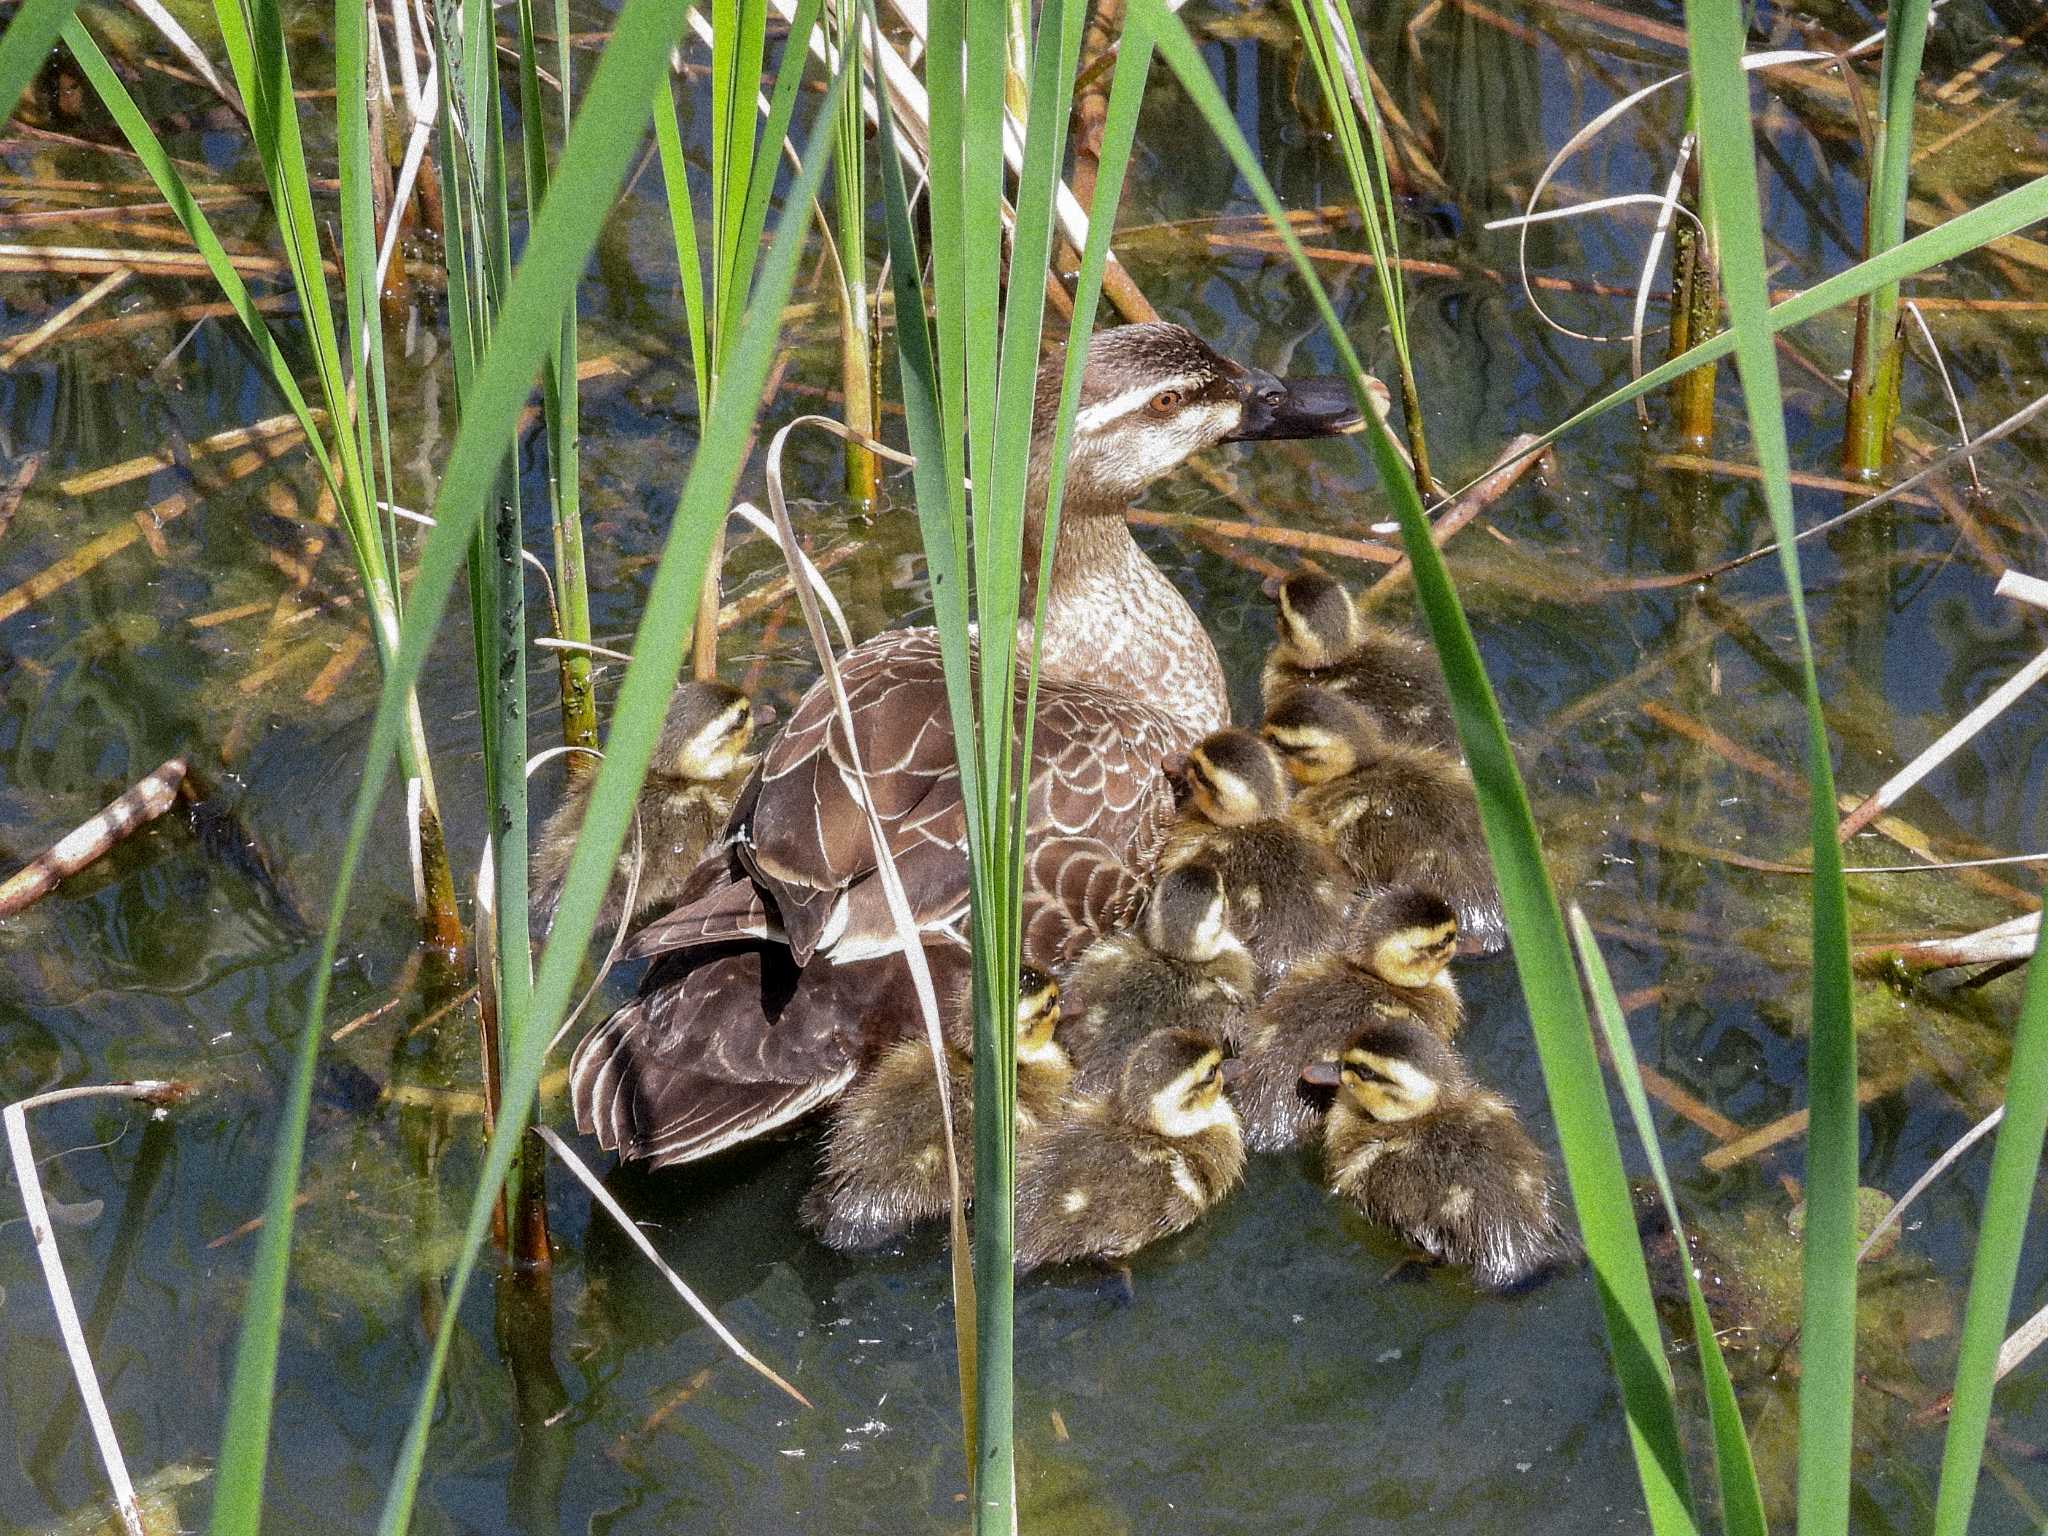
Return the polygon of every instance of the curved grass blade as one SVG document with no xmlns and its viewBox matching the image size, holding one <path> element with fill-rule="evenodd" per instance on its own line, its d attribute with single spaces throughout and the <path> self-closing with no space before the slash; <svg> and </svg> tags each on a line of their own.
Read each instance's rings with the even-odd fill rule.
<svg viewBox="0 0 2048 1536">
<path fill-rule="evenodd" d="M 1966 1536 L 1982 1462 L 2001 1341 L 2007 1323 L 2022 1244 L 2034 1195 L 2048 1119 L 2048 962 L 2038 948 L 2030 963 L 2009 1065 L 2005 1119 L 1995 1143 L 1964 1321 L 1933 1525 L 1934 1536 Z"/>
<path fill-rule="evenodd" d="M 1767 1524 L 1750 1448 L 1726 1362 L 1694 1268 L 1675 1194 L 1664 1159 L 1633 1046 L 1611 979 L 1591 927 L 1576 902 L 1568 914 L 1596 1016 L 1606 1039 L 1614 1068 L 1669 1220 L 1686 1286 L 1712 1431 L 1725 1536 L 1766 1536 Z"/>
<path fill-rule="evenodd" d="M 535 1098 L 549 1037 L 570 1000 L 601 899 L 610 881 L 683 657 L 704 566 L 737 482 L 741 451 L 767 375 L 812 203 L 830 157 L 832 112 L 844 75 L 831 86 L 772 245 L 757 272 L 756 287 L 677 507 L 638 633 L 600 768 L 534 987 L 531 1026 L 518 1054 L 507 1063 L 501 1116 L 492 1133 L 417 1404 L 387 1494 L 378 1536 L 401 1536 L 408 1528 L 441 1379 L 466 1287 L 486 1235 L 494 1193 L 504 1180 Z M 506 318 L 479 378 L 477 399 L 511 370 L 500 351 L 516 335 L 525 378 L 532 379 L 556 326 L 558 310 L 520 307 L 540 235 L 554 232 L 557 209 L 586 221 L 588 238 L 578 248 L 586 256 L 600 221 L 583 205 L 591 174 L 601 174 L 606 199 L 617 190 L 673 35 L 655 11 L 661 0 L 628 0 L 561 159 L 560 175 L 506 303 Z M 579 153 L 601 124 L 616 140 L 595 173 Z M 489 447 L 479 446 L 479 489 L 488 489 Z M 449 509 L 473 519 L 474 506 Z M 417 596 L 408 628 L 425 603 Z"/>
<path fill-rule="evenodd" d="M 627 0 L 563 154 L 560 183 L 536 224 L 508 296 L 507 317 L 478 376 L 435 503 L 436 524 L 423 547 L 395 657 L 384 682 L 302 1031 L 283 1108 L 266 1207 L 236 1354 L 210 1531 L 216 1536 L 258 1536 L 293 1217 L 317 1048 L 348 893 L 390 772 L 410 691 L 439 625 L 457 571 L 497 476 L 507 429 L 524 405 L 635 148 L 645 107 L 682 20 L 663 0 Z M 601 892 L 594 872 L 585 880 L 579 936 L 586 941 Z M 562 962 L 550 1019 L 565 1005 L 573 971 Z M 528 1077 L 518 1116 L 502 1119 L 501 1128 L 523 1121 L 535 1079 Z M 494 1191 L 506 1164 L 501 1162 L 483 1190 Z M 652 728 L 634 780 L 651 754 Z"/>
<path fill-rule="evenodd" d="M 78 0 L 25 0 L 0 35 L 0 114 L 10 118 L 29 84 L 41 68 L 64 26 L 71 20 Z"/>
<path fill-rule="evenodd" d="M 1813 972 L 1808 1064 L 1807 1221 L 1804 1235 L 1797 1508 L 1798 1529 L 1809 1536 L 1848 1530 L 1855 1379 L 1856 1218 L 1859 1130 L 1847 907 L 1836 821 L 1836 796 L 1813 650 L 1805 612 L 1789 480 L 1789 451 L 1769 311 L 1766 264 L 1747 79 L 1740 64 L 1746 32 L 1737 0 L 1691 0 L 1686 9 L 1697 105 L 1705 202 L 1720 242 L 1722 287 L 1768 512 L 1779 540 L 1779 561 L 1790 600 L 1807 721 Z"/>
<path fill-rule="evenodd" d="M 1695 1531 L 1669 1370 L 1587 1014 L 1557 901 L 1544 865 L 1531 811 L 1484 666 L 1428 526 L 1412 477 L 1367 395 L 1361 363 L 1280 204 L 1186 29 L 1162 0 L 1136 0 L 1155 22 L 1160 52 L 1233 160 L 1284 243 L 1328 328 L 1367 425 L 1372 456 L 1398 514 L 1420 601 L 1451 691 L 1455 723 L 1470 766 L 1514 944 L 1515 959 L 1552 1104 L 1575 1207 L 1592 1265 L 1652 1526 L 1661 1533 Z"/>
</svg>

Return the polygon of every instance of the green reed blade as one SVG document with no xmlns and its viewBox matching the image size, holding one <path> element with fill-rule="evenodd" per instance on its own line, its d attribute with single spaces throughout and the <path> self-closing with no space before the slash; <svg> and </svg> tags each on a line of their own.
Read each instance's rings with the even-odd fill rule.
<svg viewBox="0 0 2048 1536">
<path fill-rule="evenodd" d="M 2048 1129 L 2048 962 L 2038 948 L 2029 965 L 2009 1062 L 2005 1117 L 1997 1133 L 1965 1313 L 1933 1525 L 1934 1536 L 1965 1536 L 1982 1465 L 2001 1342 L 2006 1328 L 2025 1231 L 2036 1190 L 2044 1136 Z"/>
<path fill-rule="evenodd" d="M 1363 412 L 1374 463 L 1399 516 L 1417 591 L 1452 697 L 1455 720 L 1475 785 L 1582 1234 L 1595 1277 L 1653 1530 L 1663 1533 L 1695 1530 L 1669 1369 L 1583 998 L 1557 901 L 1547 875 L 1532 815 L 1494 694 L 1407 468 L 1370 404 L 1359 359 L 1273 191 L 1185 27 L 1162 0 L 1136 0 L 1158 27 L 1158 48 L 1262 205 L 1318 307 Z"/>
<path fill-rule="evenodd" d="M 707 337 L 705 279 L 698 245 L 696 219 L 671 82 L 665 74 L 653 94 L 652 117 L 676 254 L 699 422 L 709 416 L 711 389 L 711 359 Z"/>
<path fill-rule="evenodd" d="M 282 1112 L 265 1213 L 243 1314 L 209 1529 L 213 1536 L 258 1536 L 294 1211 L 318 1045 L 350 885 L 377 814 L 416 678 L 437 629 L 471 532 L 496 485 L 506 432 L 523 407 L 636 145 L 639 121 L 680 21 L 661 0 L 627 0 L 562 158 L 558 189 L 537 223 L 508 296 L 507 316 L 481 372 L 451 453 L 435 505 L 437 523 L 424 545 L 395 656 L 386 672 L 301 1035 Z M 581 911 L 585 937 L 599 896 L 593 888 Z M 485 1209 L 503 1169 L 482 1188 Z M 460 1296 L 451 1294 L 448 1316 L 452 1324 Z M 530 1082 L 519 1116 L 532 1096 Z"/>
<path fill-rule="evenodd" d="M 1591 926 L 1576 902 L 1570 909 L 1570 921 L 1596 1016 L 1604 1034 L 1615 1071 L 1664 1206 L 1677 1249 L 1678 1264 L 1684 1276 L 1714 1442 L 1714 1456 L 1725 1536 L 1766 1536 L 1767 1524 L 1749 1443 L 1726 1362 L 1694 1267 L 1675 1193 L 1663 1156 L 1633 1045 L 1608 971 Z"/>
<path fill-rule="evenodd" d="M 401 1536 L 407 1529 L 459 1305 L 484 1241 L 494 1193 L 505 1177 L 534 1103 L 549 1037 L 564 1016 L 680 666 L 709 549 L 726 515 L 793 281 L 811 204 L 830 158 L 830 114 L 844 74 L 833 80 L 771 247 L 757 270 L 757 286 L 724 375 L 725 382 L 692 462 L 639 628 L 601 765 L 534 987 L 532 1026 L 518 1055 L 507 1064 L 500 1119 L 493 1131 L 415 1411 L 387 1495 L 378 1536 Z M 569 290 L 542 287 L 532 268 L 542 237 L 564 234 L 554 215 L 585 220 L 586 230 L 569 253 L 587 260 L 603 208 L 619 185 L 677 20 L 658 14 L 658 0 L 627 0 L 563 153 L 558 179 L 507 301 L 506 320 L 483 371 L 478 399 L 515 374 L 511 363 L 523 363 L 529 379 L 544 354 L 557 314 L 526 308 L 526 297 Z M 472 517 L 489 484 L 482 476 L 444 516 Z M 474 473 L 488 471 L 486 444 L 464 466 Z M 589 141 L 601 129 L 615 142 L 601 147 Z M 599 206 L 590 206 L 593 184 L 605 194 Z M 507 361 L 503 348 L 516 336 L 518 349 Z"/>
<path fill-rule="evenodd" d="M 747 296 L 740 279 L 752 264 L 751 248 L 742 244 L 743 210 L 757 173 L 774 178 L 781 139 L 766 142 L 762 154 L 755 138 L 756 98 L 765 55 L 765 0 L 712 0 L 712 53 L 713 116 L 712 149 L 714 256 L 713 291 L 721 338 L 732 335 Z"/>
<path fill-rule="evenodd" d="M 1855 1385 L 1856 1215 L 1859 1133 L 1847 907 L 1836 828 L 1836 793 L 1803 592 L 1789 481 L 1789 455 L 1774 345 L 1766 319 L 1769 303 L 1748 83 L 1739 63 L 1747 36 L 1737 0 L 1688 0 L 1689 46 L 1697 87 L 1704 196 L 1720 238 L 1721 281 L 1767 507 L 1778 542 L 1778 557 L 1791 606 L 1806 714 L 1813 913 L 1813 986 L 1808 1068 L 1809 1127 L 1799 1401 L 1798 1527 L 1805 1536 L 1847 1531 Z"/>
<path fill-rule="evenodd" d="M 1894 282 L 1943 264 L 2048 217 L 2048 176 L 2037 177 L 1913 237 L 1877 257 L 1864 260 L 1772 306 L 1764 316 L 1765 328 L 1773 335 L 1852 302 L 1886 282 Z M 1702 365 L 1730 356 L 1737 346 L 1733 332 L 1722 331 L 1577 412 L 1542 435 L 1524 451 L 1524 456 L 1535 454 L 1591 420 L 1626 405 Z"/>
<path fill-rule="evenodd" d="M 762 241 L 770 195 L 777 178 L 783 142 L 788 135 L 813 31 L 818 22 L 823 0 L 799 0 L 792 16 L 769 98 L 769 111 L 762 120 L 758 150 L 751 161 L 743 195 L 732 199 L 728 216 L 737 218 L 737 226 L 724 234 L 740 254 L 732 278 L 735 285 L 732 308 L 725 321 L 725 342 L 738 322 Z M 745 98 L 746 123 L 752 123 L 756 108 L 752 82 L 759 75 L 758 61 Z"/>
<path fill-rule="evenodd" d="M 11 117 L 25 90 L 42 68 L 61 32 L 72 18 L 78 0 L 24 0 L 0 36 L 0 104 L 4 104 L 4 116 Z"/>
</svg>

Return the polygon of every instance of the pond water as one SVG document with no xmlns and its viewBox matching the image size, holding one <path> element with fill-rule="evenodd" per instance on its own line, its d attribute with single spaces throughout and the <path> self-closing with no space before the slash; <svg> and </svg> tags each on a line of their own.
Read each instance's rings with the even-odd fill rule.
<svg viewBox="0 0 2048 1536">
<path fill-rule="evenodd" d="M 345 548 L 322 526 L 303 456 L 236 480 L 204 454 L 90 495 L 65 490 L 70 476 L 276 414 L 258 366 L 225 327 L 132 319 L 213 295 L 170 278 L 140 278 L 85 319 L 132 318 L 112 335 L 61 336 L 0 377 L 0 453 L 47 457 L 0 543 L 0 592 L 104 533 L 131 543 L 0 620 L 0 869 L 29 856 L 163 759 L 186 753 L 237 825 L 207 838 L 169 817 L 0 930 L 0 1097 L 114 1078 L 173 1074 L 199 1090 L 167 1123 L 102 1103 L 44 1111 L 34 1132 L 117 1431 L 138 1474 L 213 1455 L 278 1113 L 376 691 Z M 1630 590 L 1628 579 L 1703 566 L 1764 543 L 1769 523 L 1752 481 L 1676 465 L 1663 402 L 1647 432 L 1621 412 L 1578 434 L 1448 547 L 1563 884 L 1600 923 L 1641 1057 L 1671 1085 L 1657 1121 L 1689 1212 L 1723 1257 L 1709 1259 L 1773 1506 L 1786 1509 L 1796 1371 L 1784 1322 L 1801 1143 L 1706 1166 L 1715 1145 L 1804 1103 L 1805 887 L 1743 863 L 1791 858 L 1804 842 L 1804 800 L 1772 777 L 1803 759 L 1788 613 L 1773 561 L 1683 591 Z M 1128 1293 L 1087 1271 L 1027 1278 L 1017 1298 L 1018 1454 L 1028 1530 L 1377 1532 L 1641 1529 L 1641 1506 L 1587 1275 L 1493 1299 L 1452 1273 L 1397 1273 L 1401 1252 L 1321 1194 L 1306 1160 L 1262 1157 L 1214 1219 L 1139 1256 Z M 437 1532 L 944 1532 L 964 1521 L 947 1270 L 936 1236 L 860 1261 L 828 1254 L 795 1228 L 816 1141 L 805 1134 L 679 1172 L 611 1171 L 607 1183 L 728 1323 L 815 1401 L 802 1412 L 732 1361 L 567 1179 L 552 1188 L 559 1266 L 518 1351 L 500 1350 L 487 1283 L 466 1296 L 416 1529 Z M 478 1152 L 473 1028 L 412 985 L 409 880 L 399 837 L 384 831 L 356 889 L 329 1027 L 373 1014 L 329 1049 L 309 1144 L 273 1452 L 270 1529 L 314 1534 L 370 1530 L 419 1374 Z M 1600 22 L 1598 6 L 1452 6 L 1380 8 L 1369 41 L 1443 171 L 1405 204 L 1415 346 L 1438 473 L 1467 481 L 1517 432 L 1546 428 L 1626 378 L 1627 351 L 1550 330 L 1512 280 L 1515 240 L 1481 225 L 1516 209 L 1549 152 L 1612 99 L 1674 68 L 1675 3 L 1632 30 Z M 2034 430 L 1986 454 L 1983 498 L 1900 504 L 1806 547 L 1808 594 L 1844 791 L 1867 793 L 2048 642 L 2048 619 L 1990 595 L 1998 564 L 2041 572 L 2045 440 Z M 607 229 L 583 299 L 583 354 L 615 365 L 587 385 L 582 429 L 595 631 L 630 634 L 696 432 L 664 204 L 651 170 Z M 1278 371 L 1331 366 L 1309 302 L 1241 216 L 1251 201 L 1163 71 L 1149 92 L 1119 248 L 1153 302 L 1234 356 Z M 1979 1153 L 1915 1207 L 1898 1254 L 1868 1267 L 1856 1516 L 1863 1533 L 1923 1528 L 1941 1436 L 1911 1414 L 1947 1387 L 1987 1159 Z M 1975 989 L 1863 987 L 1864 1183 L 1896 1195 L 1998 1098 L 2019 978 Z M 15 1195 L 0 1212 L 0 1529 L 40 1529 L 103 1488 Z M 2048 387 L 2040 245 L 1958 263 L 1920 288 L 1969 421 L 1981 430 Z M 1861 219 L 1860 158 L 1845 100 L 1812 75 L 1774 93 L 1765 188 L 1781 288 L 1841 268 Z M 1186 14 L 1285 200 L 1303 210 L 1346 201 L 1342 167 L 1300 110 L 1313 95 L 1281 9 L 1195 4 Z M 2036 690 L 1969 743 L 1898 808 L 1947 855 L 2048 847 L 2048 701 Z M 1364 538 L 1385 507 L 1355 443 L 1224 451 L 1152 492 L 1151 508 Z M 1922 112 L 1926 144 L 2009 102 L 1922 161 L 1915 195 L 1940 215 L 2040 172 L 2048 113 L 2036 40 Z M 836 458 L 821 441 L 799 445 L 800 522 L 819 548 L 858 544 L 833 575 L 859 635 L 926 613 L 908 492 L 873 513 L 835 505 Z M 1245 710 L 1272 627 L 1256 564 L 1289 551 L 1147 528 L 1142 541 L 1209 619 Z M 1645 228 L 1623 216 L 1540 230 L 1528 247 L 1547 310 L 1578 331 L 1625 332 L 1630 284 Z M 1858 877 L 1856 939 L 1964 932 L 2039 905 L 2029 873 Z M 2048 1495 L 2048 1374 L 2030 1364 L 2001 1389 L 1980 1530 L 2039 1529 Z M 475 867 L 480 746 L 465 625 L 453 621 L 422 693 L 459 866 Z M 1473 1063 L 1552 1141 L 1537 1062 L 1509 960 L 1463 962 Z M 1850 325 L 1829 316 L 1782 353 L 1795 464 L 1833 471 Z M 1669 91 L 1562 174 L 1565 199 L 1662 187 L 1683 95 Z M 429 325 L 393 374 L 405 493 L 424 505 L 451 431 Z M 7 210 L 49 207 L 67 182 L 134 181 L 133 162 L 20 135 L 4 149 Z M 2027 0 L 1953 0 L 1929 41 L 1930 92 L 2028 22 Z M 799 625 L 769 618 L 727 636 L 726 665 L 784 704 L 811 676 Z M 829 326 L 800 327 L 770 423 L 815 407 L 837 368 Z M 0 332 L 24 333 L 92 279 L 9 275 Z M 169 142 L 229 180 L 256 181 L 238 135 L 194 118 Z M 1371 355 L 1387 361 L 1369 272 L 1326 262 L 1343 314 Z M 1864 34 L 1864 8 L 1830 2 L 1762 18 L 1773 39 Z M 1909 372 L 1905 422 L 1930 443 L 1954 427 L 1926 366 Z M 2015 1316 L 2048 1301 L 2048 1242 L 2036 1234 L 2022 1262 Z M 1723 377 L 1717 455 L 1748 457 L 1733 380 Z M 778 574 L 754 538 L 733 552 L 729 593 Z M 142 85 L 164 121 L 204 99 L 153 74 Z M 528 450 L 530 547 L 546 547 L 538 447 Z M 534 665 L 535 744 L 553 728 L 551 672 Z M 1797 492 L 1804 525 L 1847 504 L 1823 485 Z M 1896 841 L 1864 835 L 1852 863 L 1906 863 Z M 1340 218 L 1313 245 L 1362 248 Z M 205 1485 L 183 1493 L 187 1525 L 204 1518 Z M 558 1071 L 544 1111 L 567 1129 Z M 111 138 L 91 113 L 66 131 Z"/>
</svg>

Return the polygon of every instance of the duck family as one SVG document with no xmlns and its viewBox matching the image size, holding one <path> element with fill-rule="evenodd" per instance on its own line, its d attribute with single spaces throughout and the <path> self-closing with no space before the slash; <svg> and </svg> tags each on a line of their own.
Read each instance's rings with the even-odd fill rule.
<svg viewBox="0 0 2048 1536">
<path fill-rule="evenodd" d="M 1060 359 L 1040 370 L 1023 569 L 1045 569 L 1036 721 L 1026 790 L 1023 967 L 1018 1016 L 1016 1257 L 1020 1269 L 1088 1258 L 1113 1263 L 1196 1222 L 1241 1183 L 1247 1152 L 1316 1147 L 1330 1192 L 1425 1255 L 1495 1289 L 1526 1284 L 1574 1251 L 1547 1163 L 1508 1103 L 1481 1087 L 1452 1044 L 1464 1015 L 1448 966 L 1458 948 L 1504 944 L 1500 904 L 1441 674 L 1419 639 L 1365 620 L 1352 593 L 1320 571 L 1299 571 L 1274 587 L 1277 638 L 1262 675 L 1263 719 L 1233 729 L 1221 661 L 1193 609 L 1132 539 L 1124 513 L 1133 497 L 1195 453 L 1220 443 L 1331 435 L 1360 425 L 1340 380 L 1279 378 L 1227 360 L 1182 326 L 1150 323 L 1105 330 L 1089 343 L 1051 560 L 1040 561 Z M 951 1185 L 938 1082 L 949 1085 L 963 1198 L 972 1198 L 967 824 L 935 630 L 905 628 L 875 636 L 841 659 L 853 741 L 822 682 L 802 697 L 782 734 L 752 755 L 754 716 L 743 694 L 698 682 L 679 689 L 642 805 L 638 895 L 626 914 L 624 865 L 607 910 L 641 921 L 626 953 L 655 960 L 636 997 L 584 1037 L 570 1066 L 576 1121 L 607 1148 L 657 1166 L 693 1161 L 824 1110 L 821 1169 L 801 1216 L 830 1247 L 869 1249 L 948 1213 Z M 870 807 L 903 881 L 923 955 L 951 1011 L 937 1058 L 914 1003 L 903 939 L 879 889 Z M 536 840 L 541 911 L 557 890 L 583 809 L 573 796 Z"/>
</svg>

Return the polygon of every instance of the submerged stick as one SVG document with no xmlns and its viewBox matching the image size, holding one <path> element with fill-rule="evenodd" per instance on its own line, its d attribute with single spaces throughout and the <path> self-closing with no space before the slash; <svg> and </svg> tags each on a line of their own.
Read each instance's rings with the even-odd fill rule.
<svg viewBox="0 0 2048 1536">
<path fill-rule="evenodd" d="M 1534 468 L 1546 461 L 1547 455 L 1531 451 L 1540 440 L 1537 434 L 1523 432 L 1510 441 L 1487 473 L 1452 500 L 1433 509 L 1441 512 L 1432 523 L 1431 538 L 1439 548 L 1499 499 Z M 1368 608 L 1383 600 L 1385 593 L 1408 579 L 1412 569 L 1405 555 L 1399 557 L 1379 580 L 1360 597 L 1360 607 Z"/>
<path fill-rule="evenodd" d="M 39 472 L 45 459 L 44 452 L 33 452 L 24 458 L 4 488 L 0 488 L 0 538 L 4 536 L 23 498 Z"/>
<path fill-rule="evenodd" d="M 1806 1132 L 1810 1116 L 1808 1108 L 1801 1108 L 1706 1153 L 1701 1160 L 1702 1169 L 1717 1172 L 1738 1165 Z M 1888 1075 L 1859 1083 L 1855 1096 L 1859 1105 L 1866 1105 L 1899 1089 L 1905 1081 L 1904 1075 Z"/>
<path fill-rule="evenodd" d="M 29 1109 L 82 1098 L 102 1096 L 132 1098 L 162 1108 L 189 1097 L 189 1086 L 168 1080 L 145 1080 L 56 1090 L 12 1103 L 4 1109 L 6 1136 L 34 1243 L 74 1375 L 124 1527 L 131 1536 L 145 1536 L 141 1512 L 90 1355 L 56 1242 L 27 1130 L 26 1113 Z"/>
<path fill-rule="evenodd" d="M 28 332 L 12 340 L 0 355 L 0 371 L 10 369 L 73 321 L 129 282 L 134 276 L 133 269 L 122 267 L 110 273 Z"/>
<path fill-rule="evenodd" d="M 181 756 L 163 764 L 110 803 L 100 813 L 58 841 L 0 885 L 0 919 L 14 916 L 41 898 L 63 880 L 89 866 L 127 836 L 165 813 L 172 805 L 189 766 Z"/>
</svg>

